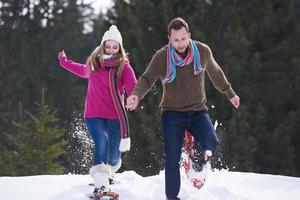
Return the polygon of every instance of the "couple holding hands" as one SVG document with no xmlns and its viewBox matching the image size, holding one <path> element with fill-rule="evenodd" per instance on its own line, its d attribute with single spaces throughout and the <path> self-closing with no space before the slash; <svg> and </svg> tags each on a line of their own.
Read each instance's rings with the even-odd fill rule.
<svg viewBox="0 0 300 200">
<path fill-rule="evenodd" d="M 205 159 L 215 150 L 219 142 L 213 127 L 206 104 L 205 83 L 205 71 L 217 90 L 225 94 L 235 108 L 239 108 L 240 100 L 235 93 L 220 67 L 214 59 L 210 48 L 205 44 L 191 39 L 188 23 L 183 19 L 178 17 L 171 20 L 167 28 L 169 43 L 156 52 L 145 71 L 137 80 L 123 47 L 121 34 L 114 24 L 104 34 L 100 43 L 88 58 L 86 64 L 80 64 L 68 59 L 64 51 L 58 53 L 60 66 L 78 76 L 88 79 L 88 87 L 85 105 L 84 118 L 90 135 L 95 145 L 94 160 L 90 172 L 95 184 L 95 194 L 105 191 L 109 185 L 114 183 L 114 174 L 121 166 L 121 152 L 130 150 L 130 143 L 128 123 L 125 110 L 133 111 L 138 107 L 140 101 L 152 87 L 159 77 L 163 87 L 163 93 L 160 105 L 162 116 L 161 121 L 165 155 L 165 192 L 167 200 L 179 200 L 178 196 L 180 188 L 180 157 L 186 129 L 193 135 L 199 148 L 203 150 Z M 124 95 L 125 91 L 128 97 L 125 104 Z"/>
</svg>

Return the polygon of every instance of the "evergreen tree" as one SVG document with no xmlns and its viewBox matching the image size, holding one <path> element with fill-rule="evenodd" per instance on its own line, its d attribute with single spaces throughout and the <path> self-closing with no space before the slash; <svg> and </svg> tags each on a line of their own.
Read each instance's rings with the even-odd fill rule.
<svg viewBox="0 0 300 200">
<path fill-rule="evenodd" d="M 51 110 L 45 102 L 44 89 L 40 103 L 36 102 L 37 116 L 27 111 L 23 112 L 22 106 L 20 106 L 20 120 L 12 123 L 15 125 L 16 129 L 15 133 L 10 133 L 9 136 L 10 145 L 12 146 L 12 150 L 3 151 L 4 153 L 1 157 L 1 166 L 6 165 L 10 167 L 9 171 L 2 171 L 3 175 L 25 175 L 48 174 L 59 174 L 63 172 L 64 167 L 61 161 L 62 157 L 65 153 L 65 149 L 66 141 L 63 139 L 64 133 L 63 129 L 57 126 L 58 119 L 56 116 L 56 111 Z"/>
<path fill-rule="evenodd" d="M 48 88 L 49 94 L 50 104 L 56 105 L 57 108 L 65 111 L 60 113 L 65 118 L 68 112 L 76 107 L 75 102 L 79 102 L 83 99 L 77 97 L 84 93 L 82 80 L 76 79 L 68 73 L 62 73 L 62 71 L 58 66 L 57 54 L 59 50 L 65 49 L 73 59 L 78 58 L 84 45 L 83 24 L 90 18 L 85 14 L 88 8 L 78 5 L 73 1 L 66 0 L 40 1 L 8 1 L 4 0 L 1 7 L 0 17 L 1 21 L 0 26 L 0 39 L 1 43 L 0 50 L 1 61 L 0 66 L 1 77 L 0 84 L 0 88 L 1 92 L 0 97 L 1 103 L 0 108 L 1 114 L 0 127 L 5 129 L 9 128 L 10 121 L 17 116 L 17 110 L 16 106 L 18 102 L 22 102 L 29 110 L 34 107 L 32 103 L 42 87 Z M 61 98 L 65 95 L 65 91 L 70 91 L 69 98 Z M 70 84 L 63 84 L 66 82 L 70 82 Z M 85 62 L 83 58 L 80 62 Z M 77 98 L 75 100 L 75 93 Z"/>
<path fill-rule="evenodd" d="M 10 132 L 14 132 L 15 129 L 10 122 L 18 117 L 18 108 L 16 105 L 20 102 L 29 110 L 33 110 L 35 98 L 43 87 L 48 88 L 48 97 L 50 106 L 57 108 L 59 117 L 63 120 L 59 121 L 61 127 L 67 121 L 73 111 L 82 108 L 85 94 L 86 82 L 61 69 L 58 64 L 57 53 L 64 49 L 72 59 L 77 59 L 78 62 L 84 63 L 87 56 L 91 51 L 91 49 L 85 50 L 83 47 L 87 45 L 84 25 L 92 18 L 91 9 L 89 6 L 77 1 L 64 0 L 40 1 L 10 1 L 2 0 L 0 6 L 0 55 L 1 59 L 0 64 L 0 71 L 1 75 L 0 86 L 1 93 L 0 98 L 1 103 L 0 108 L 0 137 L 1 135 L 0 148 L 1 152 L 12 148 L 7 141 L 8 137 L 5 133 Z"/>
</svg>

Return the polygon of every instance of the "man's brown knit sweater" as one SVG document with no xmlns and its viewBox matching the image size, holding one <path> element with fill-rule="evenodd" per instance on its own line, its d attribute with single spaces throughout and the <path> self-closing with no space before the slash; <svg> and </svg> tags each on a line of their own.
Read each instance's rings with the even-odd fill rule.
<svg viewBox="0 0 300 200">
<path fill-rule="evenodd" d="M 207 110 L 206 102 L 205 83 L 205 72 L 207 72 L 215 88 L 221 92 L 226 94 L 228 98 L 232 98 L 235 94 L 230 84 L 227 80 L 222 70 L 215 60 L 209 47 L 201 42 L 196 42 L 200 55 L 201 64 L 204 70 L 198 75 L 194 75 L 193 61 L 188 65 L 181 67 L 177 67 L 176 72 L 176 78 L 170 83 L 163 84 L 163 94 L 160 106 L 162 111 L 168 110 L 179 111 L 198 111 Z M 167 45 L 156 52 L 143 75 L 139 79 L 136 86 L 131 94 L 138 96 L 139 99 L 142 99 L 152 87 L 158 78 L 163 80 L 167 71 Z"/>
</svg>

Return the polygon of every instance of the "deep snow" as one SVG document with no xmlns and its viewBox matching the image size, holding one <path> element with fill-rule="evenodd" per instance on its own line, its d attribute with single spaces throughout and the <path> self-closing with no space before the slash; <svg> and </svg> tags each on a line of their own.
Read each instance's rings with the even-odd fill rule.
<svg viewBox="0 0 300 200">
<path fill-rule="evenodd" d="M 211 172 L 205 186 L 201 190 L 194 189 L 188 182 L 182 170 L 182 179 L 181 190 L 179 196 L 182 200 L 265 200 L 300 200 L 300 178 L 283 176 L 250 173 L 234 172 L 230 172 L 224 170 L 220 171 Z M 85 196 L 94 189 L 87 184 L 92 182 L 90 175 L 42 175 L 40 176 L 14 177 L 0 177 L 0 199 L 5 200 L 78 200 L 89 199 Z M 117 173 L 116 178 L 122 183 L 111 186 L 111 189 L 120 194 L 120 200 L 165 200 L 164 189 L 164 170 L 158 175 L 147 177 L 143 177 L 137 174 L 133 171 L 127 171 L 122 173 Z"/>
</svg>

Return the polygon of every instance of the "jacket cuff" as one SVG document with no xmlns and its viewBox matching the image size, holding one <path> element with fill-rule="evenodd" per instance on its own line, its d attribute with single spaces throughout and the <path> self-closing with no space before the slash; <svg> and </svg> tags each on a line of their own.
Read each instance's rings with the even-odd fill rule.
<svg viewBox="0 0 300 200">
<path fill-rule="evenodd" d="M 62 65 L 67 61 L 67 57 L 66 56 L 62 56 L 59 60 L 60 65 Z"/>
</svg>

